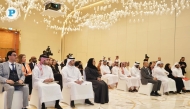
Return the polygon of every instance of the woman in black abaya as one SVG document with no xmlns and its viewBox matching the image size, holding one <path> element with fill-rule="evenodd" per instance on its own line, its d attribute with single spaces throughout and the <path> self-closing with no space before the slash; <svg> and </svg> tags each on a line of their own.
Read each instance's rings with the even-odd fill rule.
<svg viewBox="0 0 190 109">
<path fill-rule="evenodd" d="M 108 87 L 106 83 L 105 82 L 101 80 L 101 76 L 98 72 L 98 70 L 96 66 L 95 67 L 95 62 L 94 58 L 90 58 L 87 64 L 87 67 L 85 68 L 86 80 L 92 82 L 93 88 L 95 95 L 94 102 L 97 103 L 102 103 L 100 104 L 108 103 L 109 101 L 108 91 Z"/>
<path fill-rule="evenodd" d="M 169 63 L 168 62 L 165 66 L 165 70 L 169 72 L 169 73 L 168 77 L 173 79 L 174 80 L 175 80 L 177 91 L 177 93 L 180 93 L 182 89 L 184 92 L 185 89 L 184 84 L 182 78 L 176 77 L 175 78 L 172 74 L 172 71 Z"/>
</svg>

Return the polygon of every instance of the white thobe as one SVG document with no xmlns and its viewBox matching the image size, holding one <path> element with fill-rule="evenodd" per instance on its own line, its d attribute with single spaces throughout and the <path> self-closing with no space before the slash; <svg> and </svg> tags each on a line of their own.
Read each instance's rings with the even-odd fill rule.
<svg viewBox="0 0 190 109">
<path fill-rule="evenodd" d="M 118 66 L 114 66 L 112 69 L 112 74 L 117 75 L 118 75 L 120 70 Z"/>
<path fill-rule="evenodd" d="M 63 88 L 67 88 L 71 90 L 70 91 L 71 100 L 76 100 L 87 99 L 94 98 L 94 93 L 92 88 L 92 84 L 91 82 L 83 81 L 82 77 L 80 72 L 79 69 L 74 66 L 73 66 L 68 65 L 63 68 L 61 73 L 63 78 Z M 81 85 L 74 82 L 78 80 L 82 81 L 84 82 Z"/>
<path fill-rule="evenodd" d="M 120 65 L 120 59 L 115 59 L 115 62 L 118 62 Z"/>
<path fill-rule="evenodd" d="M 159 80 L 162 81 L 163 91 L 163 92 L 176 91 L 175 81 L 167 77 L 168 73 L 169 74 L 165 69 L 158 67 L 157 67 L 153 69 L 153 73 L 154 77 L 155 77 Z"/>
<path fill-rule="evenodd" d="M 172 75 L 176 77 L 179 77 L 184 78 L 186 76 L 183 76 L 181 68 L 173 68 L 172 71 Z M 183 79 L 184 87 L 185 85 L 186 90 L 190 90 L 190 80 L 186 81 Z"/>
<path fill-rule="evenodd" d="M 109 62 L 109 66 L 113 65 L 112 64 L 112 61 L 110 60 L 106 61 Z"/>
<path fill-rule="evenodd" d="M 111 74 L 111 72 L 108 66 L 107 65 L 103 65 L 99 68 L 101 69 L 102 78 L 106 78 L 108 81 L 108 83 L 106 84 L 110 85 L 114 84 L 118 82 L 118 76 L 116 75 Z"/>
<path fill-rule="evenodd" d="M 140 71 L 138 67 L 137 69 L 134 65 L 131 69 L 131 76 L 134 77 L 138 77 L 140 80 Z"/>
<path fill-rule="evenodd" d="M 140 85 L 140 79 L 137 77 L 129 77 L 127 76 L 131 76 L 129 72 L 128 72 L 126 68 L 124 68 L 124 75 L 122 72 L 121 67 L 119 73 L 119 78 L 121 79 L 125 79 L 126 81 L 127 86 L 128 88 L 135 87 L 139 87 Z"/>
<path fill-rule="evenodd" d="M 53 83 L 49 84 L 43 83 L 45 79 L 53 78 L 54 79 L 53 73 L 51 67 L 50 67 L 46 65 L 42 65 L 42 68 L 43 74 L 40 70 L 37 65 L 36 65 L 32 71 L 33 73 L 33 88 L 38 90 L 40 102 L 40 104 L 44 102 L 46 102 L 58 100 L 63 99 L 63 97 L 61 91 L 60 85 L 56 84 L 58 83 Z"/>
<path fill-rule="evenodd" d="M 125 67 L 126 71 L 125 73 L 126 75 L 130 75 L 131 77 L 131 67 Z"/>
</svg>

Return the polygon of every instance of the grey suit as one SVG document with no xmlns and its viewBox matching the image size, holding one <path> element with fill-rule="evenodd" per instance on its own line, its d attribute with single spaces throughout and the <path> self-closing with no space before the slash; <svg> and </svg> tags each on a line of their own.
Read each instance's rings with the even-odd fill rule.
<svg viewBox="0 0 190 109">
<path fill-rule="evenodd" d="M 15 88 L 6 83 L 6 79 L 7 81 L 9 78 L 10 72 L 9 63 L 7 62 L 3 62 L 5 63 L 0 63 L 0 83 L 2 84 L 0 84 L 3 88 L 6 92 L 7 90 L 7 108 L 10 109 L 11 109 L 13 96 Z M 23 107 L 29 106 L 28 105 L 28 101 L 29 91 L 28 86 L 22 86 L 24 87 L 20 87 L 18 90 L 23 92 Z M 20 80 L 24 81 L 25 79 L 25 77 L 22 71 L 22 65 L 17 63 L 15 64 L 19 80 Z M 0 90 L 1 93 L 4 90 Z"/>
<path fill-rule="evenodd" d="M 160 90 L 161 82 L 160 80 L 153 80 L 153 78 L 151 74 L 150 73 L 149 69 L 144 67 L 142 68 L 141 69 L 141 82 L 144 86 L 145 85 L 149 83 L 155 84 L 154 85 L 152 91 L 156 91 Z"/>
</svg>

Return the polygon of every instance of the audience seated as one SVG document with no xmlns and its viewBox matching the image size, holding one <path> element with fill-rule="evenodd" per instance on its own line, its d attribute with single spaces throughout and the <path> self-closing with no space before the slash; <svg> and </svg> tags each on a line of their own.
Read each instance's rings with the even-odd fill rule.
<svg viewBox="0 0 190 109">
<path fill-rule="evenodd" d="M 108 103 L 109 101 L 109 96 L 108 92 L 109 93 L 107 84 L 103 81 L 101 80 L 101 76 L 98 71 L 97 67 L 95 66 L 96 62 L 95 64 L 95 59 L 93 58 L 90 58 L 88 61 L 86 69 L 85 67 L 86 80 L 92 82 L 93 88 L 95 94 L 94 101 L 96 103 L 102 103 L 100 104 Z"/>
<path fill-rule="evenodd" d="M 126 71 L 130 73 L 131 76 L 131 71 L 130 63 L 128 62 L 124 62 L 125 69 L 128 70 Z"/>
<path fill-rule="evenodd" d="M 32 88 L 32 72 L 29 65 L 26 63 L 26 55 L 24 54 L 20 54 L 18 57 L 18 63 L 22 65 L 22 72 L 23 72 L 25 76 L 25 81 L 23 82 L 29 85 L 29 96 L 30 94 L 31 96 Z M 30 96 L 29 97 L 30 100 Z"/>
<path fill-rule="evenodd" d="M 113 85 L 118 85 L 118 79 L 125 80 L 130 92 L 137 92 L 141 84 L 146 86 L 149 82 L 153 84 L 152 92 L 149 94 L 152 96 L 162 96 L 158 93 L 162 83 L 164 94 L 169 96 L 170 87 L 175 87 L 178 94 L 181 94 L 181 91 L 186 92 L 186 90 L 190 90 L 190 80 L 184 76 L 187 65 L 185 61 L 185 57 L 181 57 L 180 62 L 175 63 L 172 68 L 168 62 L 163 69 L 163 62 L 161 62 L 161 57 L 158 57 L 158 61 L 153 61 L 148 64 L 149 58 L 146 53 L 143 66 L 140 70 L 140 62 L 135 62 L 131 69 L 129 62 L 120 62 L 119 56 L 117 56 L 113 64 L 110 57 L 109 57 L 107 62 L 105 57 L 103 55 L 103 59 L 99 61 L 97 67 L 95 65 L 95 58 L 90 58 L 85 69 L 83 69 L 82 61 L 76 61 L 75 63 L 75 58 L 72 57 L 72 54 L 68 54 L 66 59 L 60 64 L 62 71 L 60 72 L 58 67 L 59 65 L 55 59 L 51 58 L 45 54 L 40 55 L 39 62 L 41 63 L 37 64 L 37 60 L 35 56 L 32 56 L 28 64 L 26 61 L 26 54 L 20 54 L 17 59 L 16 51 L 9 51 L 6 58 L 7 62 L 5 62 L 5 58 L 0 57 L 0 81 L 3 87 L 3 91 L 7 91 L 7 108 L 11 109 L 13 96 L 15 90 L 23 91 L 23 109 L 27 109 L 28 103 L 28 98 L 30 101 L 30 96 L 32 92 L 32 88 L 38 90 L 39 95 L 39 99 L 42 106 L 42 109 L 46 109 L 45 102 L 56 101 L 55 108 L 62 109 L 62 108 L 59 104 L 59 100 L 63 98 L 61 90 L 64 88 L 68 88 L 70 90 L 71 98 L 70 106 L 73 108 L 75 107 L 74 100 L 85 100 L 85 104 L 94 105 L 89 99 L 94 97 L 94 102 L 103 104 L 109 102 L 109 93 L 108 88 L 112 88 Z M 17 82 L 20 84 L 24 83 L 29 85 L 21 86 L 11 86 Z M 85 73 L 86 81 L 82 79 L 83 72 Z M 102 80 L 100 79 L 107 79 L 107 84 Z M 81 87 L 82 93 L 76 88 Z M 54 82 L 58 80 L 58 84 Z"/>
<path fill-rule="evenodd" d="M 12 108 L 12 104 L 13 96 L 15 90 L 18 90 L 23 92 L 23 108 L 21 109 L 27 109 L 26 107 L 28 106 L 28 102 L 29 90 L 27 85 L 22 86 L 20 85 L 24 83 L 25 79 L 24 73 L 22 71 L 22 65 L 17 63 L 16 64 L 17 55 L 15 51 L 10 51 L 7 53 L 7 57 L 8 61 L 0 64 L 0 80 L 1 84 L 3 87 L 4 91 L 8 92 L 7 93 L 7 100 L 5 105 L 7 105 L 7 108 L 10 109 Z M 13 84 L 17 82 L 19 84 L 21 84 L 18 86 L 14 86 Z"/>
<path fill-rule="evenodd" d="M 133 67 L 131 69 L 131 75 L 132 77 L 136 77 L 140 79 L 140 63 L 139 62 L 135 62 Z"/>
<path fill-rule="evenodd" d="M 62 83 L 62 75 L 61 75 L 57 65 L 57 61 L 54 59 L 50 59 L 49 65 L 51 68 L 52 69 L 55 81 L 58 81 L 59 86 L 60 85 L 62 91 L 63 86 Z"/>
<path fill-rule="evenodd" d="M 168 73 L 169 71 L 169 73 L 168 77 L 174 80 L 175 80 L 177 91 L 177 93 L 181 94 L 181 90 L 185 91 L 186 90 L 182 79 L 181 77 L 174 76 L 176 77 L 173 76 L 173 71 L 172 73 L 171 67 L 169 63 L 168 62 L 165 66 L 165 69 Z"/>
<path fill-rule="evenodd" d="M 161 81 L 151 75 L 149 69 L 146 67 L 148 67 L 148 63 L 149 62 L 145 61 L 143 63 L 143 68 L 141 68 L 141 73 L 140 71 L 141 77 L 141 82 L 143 85 L 147 85 L 148 83 L 152 83 L 153 84 L 153 88 L 151 93 L 149 94 L 152 96 L 161 96 L 158 92 L 160 89 L 161 85 Z"/>
<path fill-rule="evenodd" d="M 115 61 L 114 66 L 111 71 L 113 75 L 117 75 L 118 77 L 119 71 L 119 62 L 117 61 Z"/>
<path fill-rule="evenodd" d="M 65 88 L 69 88 L 70 90 L 71 101 L 70 105 L 73 109 L 75 107 L 74 100 L 80 100 L 85 99 L 85 104 L 94 105 L 94 104 L 89 101 L 89 98 L 94 98 L 94 94 L 92 88 L 92 83 L 90 82 L 83 81 L 81 74 L 78 68 L 74 66 L 75 62 L 75 57 L 74 59 L 71 55 L 67 60 L 67 64 L 66 65 L 62 70 L 63 82 L 63 87 L 64 85 L 63 89 Z M 81 88 L 79 89 L 76 88 Z"/>
<path fill-rule="evenodd" d="M 190 80 L 184 76 L 180 67 L 180 65 L 177 61 L 172 67 L 171 70 L 172 68 L 172 74 L 174 77 L 178 77 L 183 79 L 183 81 L 185 88 L 184 90 L 187 89 L 185 90 L 190 90 Z M 184 91 L 184 92 L 185 92 L 186 91 Z"/>
<path fill-rule="evenodd" d="M 116 75 L 111 74 L 111 72 L 108 66 L 107 67 L 107 62 L 105 59 L 103 62 L 103 65 L 100 67 L 101 71 L 102 78 L 104 78 L 108 80 L 108 82 L 107 83 L 109 88 L 112 88 L 112 84 L 113 85 L 118 83 L 118 76 Z"/>
<path fill-rule="evenodd" d="M 149 63 L 149 67 L 148 67 L 151 74 L 152 74 L 152 70 L 153 70 L 156 63 L 157 62 L 153 61 Z"/>
<path fill-rule="evenodd" d="M 166 75 L 169 75 L 169 71 L 168 73 L 163 67 L 164 64 L 160 61 L 158 61 L 155 66 L 152 73 L 153 77 L 155 77 L 159 80 L 162 81 L 162 84 L 164 92 L 165 95 L 169 95 L 169 91 L 171 91 L 170 88 L 173 87 L 177 87 L 175 85 L 175 81 L 167 77 L 169 76 Z"/>
<path fill-rule="evenodd" d="M 137 92 L 140 85 L 140 79 L 136 77 L 131 77 L 131 76 L 130 72 L 128 72 L 125 66 L 126 64 L 123 62 L 121 62 L 120 65 L 119 78 L 122 79 L 126 80 L 127 87 L 129 88 L 129 92 Z"/>
<path fill-rule="evenodd" d="M 38 91 L 39 95 L 39 99 L 42 106 L 42 109 L 43 109 L 47 108 L 45 106 L 45 102 L 54 101 L 56 101 L 55 106 L 55 108 L 60 109 L 62 109 L 60 105 L 59 104 L 59 100 L 63 98 L 60 85 L 56 84 L 58 83 L 53 83 L 54 79 L 53 73 L 51 67 L 48 66 L 49 62 L 49 56 L 43 54 L 41 55 L 40 55 L 39 59 L 40 63 L 35 66 L 33 70 L 33 89 L 39 90 Z M 49 84 L 50 83 L 52 84 Z"/>
<path fill-rule="evenodd" d="M 31 62 L 29 64 L 31 70 L 33 70 L 35 66 L 36 64 L 37 66 L 37 59 L 34 55 L 32 58 L 31 56 Z"/>
</svg>

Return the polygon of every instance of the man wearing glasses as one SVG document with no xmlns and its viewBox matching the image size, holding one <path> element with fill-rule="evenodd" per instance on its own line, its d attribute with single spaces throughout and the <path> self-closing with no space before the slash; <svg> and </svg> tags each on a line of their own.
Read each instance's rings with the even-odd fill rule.
<svg viewBox="0 0 190 109">
<path fill-rule="evenodd" d="M 7 54 L 7 60 L 9 61 L 2 63 L 0 63 L 0 83 L 3 87 L 3 90 L 6 91 L 7 91 L 7 104 L 6 104 L 8 109 L 11 109 L 12 105 L 13 95 L 15 90 L 18 90 L 23 92 L 23 108 L 21 109 L 28 109 L 26 108 L 28 105 L 28 101 L 29 91 L 28 86 L 26 86 L 22 85 L 25 79 L 25 77 L 22 71 L 22 65 L 21 65 L 17 63 L 16 64 L 16 60 L 17 56 L 15 51 L 9 51 Z M 15 83 L 19 84 L 21 85 L 14 85 Z"/>
</svg>

